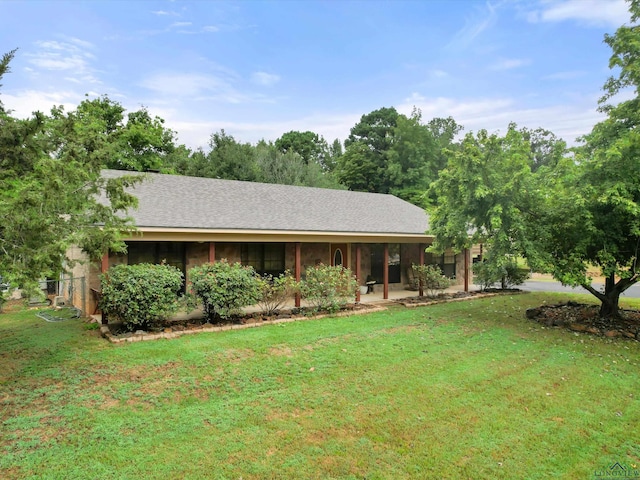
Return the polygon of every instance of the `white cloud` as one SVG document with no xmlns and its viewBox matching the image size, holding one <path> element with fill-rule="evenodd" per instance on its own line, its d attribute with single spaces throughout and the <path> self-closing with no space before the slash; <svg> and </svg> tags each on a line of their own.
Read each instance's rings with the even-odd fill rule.
<svg viewBox="0 0 640 480">
<path fill-rule="evenodd" d="M 143 80 L 140 85 L 157 93 L 164 96 L 177 97 L 193 97 L 201 95 L 206 92 L 217 91 L 228 88 L 228 84 L 226 80 L 212 75 L 180 73 L 160 73 L 151 76 Z"/>
<path fill-rule="evenodd" d="M 40 111 L 47 114 L 53 106 L 63 105 L 66 111 L 73 111 L 84 98 L 83 95 L 77 92 L 67 90 L 54 92 L 46 92 L 34 90 L 26 90 L 16 94 L 3 94 L 1 99 L 6 109 L 11 110 L 14 116 L 20 118 L 26 118 L 36 111 Z"/>
<path fill-rule="evenodd" d="M 586 71 L 565 71 L 561 72 L 558 72 L 541 77 L 544 80 L 571 80 L 577 78 L 582 77 L 586 75 Z"/>
<path fill-rule="evenodd" d="M 71 72 L 64 79 L 77 83 L 100 83 L 100 81 L 95 75 L 96 70 L 92 66 L 92 62 L 96 58 L 89 49 L 93 48 L 93 44 L 76 38 L 71 37 L 64 39 L 67 41 L 59 41 L 51 40 L 34 42 L 38 50 L 24 54 L 28 62 L 37 68 L 31 68 L 27 71 L 35 75 L 39 74 L 41 70 L 52 71 L 60 71 Z"/>
<path fill-rule="evenodd" d="M 255 143 L 263 139 L 274 141 L 283 134 L 291 130 L 304 131 L 312 131 L 322 136 L 330 143 L 337 138 L 342 141 L 348 137 L 351 128 L 359 121 L 361 114 L 318 114 L 275 121 L 255 122 L 230 121 L 226 119 L 219 119 L 204 121 L 192 121 L 178 118 L 176 112 L 162 111 L 163 115 L 150 108 L 150 112 L 155 115 L 159 115 L 166 120 L 165 125 L 178 132 L 179 142 L 184 144 L 193 149 L 200 147 L 206 148 L 211 134 L 222 129 L 227 133 L 235 137 L 237 141 Z"/>
<path fill-rule="evenodd" d="M 175 23 L 171 24 L 169 28 L 176 28 L 187 27 L 192 25 L 192 22 L 173 22 Z"/>
<path fill-rule="evenodd" d="M 595 123 L 602 120 L 603 116 L 596 111 L 596 103 L 593 97 L 586 96 L 574 104 L 560 104 L 536 108 L 520 105 L 511 98 L 472 99 L 462 100 L 440 97 L 431 99 L 415 93 L 397 107 L 399 112 L 408 115 L 414 106 L 421 109 L 424 120 L 436 117 L 453 117 L 457 123 L 465 127 L 466 132 L 484 129 L 490 132 L 500 131 L 505 132 L 510 122 L 514 122 L 521 127 L 536 128 L 540 127 L 550 130 L 570 144 L 574 144 L 577 137 L 589 133 Z"/>
<path fill-rule="evenodd" d="M 264 86 L 271 86 L 277 83 L 281 79 L 278 75 L 266 73 L 267 72 L 254 72 L 251 77 L 253 83 Z"/>
<path fill-rule="evenodd" d="M 159 11 L 154 11 L 150 12 L 152 13 L 159 16 L 179 16 L 179 14 L 177 12 L 171 11 L 157 10 Z"/>
<path fill-rule="evenodd" d="M 433 78 L 444 78 L 449 76 L 447 72 L 446 72 L 442 70 L 436 69 L 430 71 L 430 76 Z"/>
<path fill-rule="evenodd" d="M 529 12 L 527 17 L 529 21 L 533 23 L 542 22 L 557 22 L 573 20 L 585 25 L 592 26 L 597 26 L 616 27 L 629 22 L 630 17 L 627 5 L 624 0 L 567 0 L 563 1 L 550 1 L 542 2 L 539 9 L 535 10 Z"/>
<path fill-rule="evenodd" d="M 473 43 L 475 39 L 481 35 L 486 30 L 491 27 L 496 23 L 497 17 L 496 6 L 490 2 L 487 2 L 484 7 L 474 7 L 474 11 L 465 18 L 465 24 L 461 29 L 457 31 L 453 38 L 446 47 L 457 49 L 466 47 Z"/>
<path fill-rule="evenodd" d="M 501 71 L 505 70 L 509 70 L 526 66 L 531 64 L 531 60 L 527 59 L 502 59 L 489 67 L 492 70 Z"/>
</svg>

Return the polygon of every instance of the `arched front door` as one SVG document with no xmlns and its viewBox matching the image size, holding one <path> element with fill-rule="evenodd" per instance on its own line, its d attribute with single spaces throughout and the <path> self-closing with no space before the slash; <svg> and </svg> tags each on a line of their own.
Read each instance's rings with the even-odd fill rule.
<svg viewBox="0 0 640 480">
<path fill-rule="evenodd" d="M 348 267 L 347 244 L 331 244 L 331 266 L 341 266 Z"/>
</svg>

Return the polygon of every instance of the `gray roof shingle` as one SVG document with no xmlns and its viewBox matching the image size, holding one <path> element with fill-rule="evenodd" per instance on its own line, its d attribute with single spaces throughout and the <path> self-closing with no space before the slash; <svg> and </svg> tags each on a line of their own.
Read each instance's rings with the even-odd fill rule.
<svg viewBox="0 0 640 480">
<path fill-rule="evenodd" d="M 236 181 L 151 173 L 147 173 L 144 181 L 130 190 L 138 198 L 139 208 L 129 212 L 138 227 L 150 227 L 208 229 L 295 231 L 365 233 L 424 234 L 428 227 L 428 217 L 424 210 L 398 198 L 390 195 L 306 187 Z M 110 178 L 133 173 L 113 170 L 102 170 L 103 177 Z"/>
</svg>

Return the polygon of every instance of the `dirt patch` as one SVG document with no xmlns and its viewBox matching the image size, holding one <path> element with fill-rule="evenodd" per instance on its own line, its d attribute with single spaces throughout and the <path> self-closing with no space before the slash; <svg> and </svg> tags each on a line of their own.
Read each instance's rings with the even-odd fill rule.
<svg viewBox="0 0 640 480">
<path fill-rule="evenodd" d="M 546 305 L 528 309 L 526 313 L 527 318 L 534 320 L 548 327 L 563 327 L 575 332 L 582 332 L 609 337 L 623 337 L 640 340 L 640 311 L 630 310 L 620 310 L 620 318 L 604 317 L 599 316 L 599 306 L 595 305 L 582 304 L 575 302 L 568 302 L 554 305 Z"/>
</svg>

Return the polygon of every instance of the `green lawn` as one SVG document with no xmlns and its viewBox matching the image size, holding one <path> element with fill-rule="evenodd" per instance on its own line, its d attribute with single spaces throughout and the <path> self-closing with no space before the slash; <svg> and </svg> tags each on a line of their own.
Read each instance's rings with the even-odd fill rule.
<svg viewBox="0 0 640 480">
<path fill-rule="evenodd" d="M 0 478 L 148 479 L 255 478 L 464 478 L 591 479 L 617 461 L 631 469 L 640 468 L 640 398 L 639 385 L 640 343 L 622 339 L 607 339 L 542 327 L 524 318 L 525 308 L 570 298 L 587 299 L 576 295 L 525 294 L 410 309 L 398 307 L 368 315 L 298 322 L 245 330 L 185 336 L 177 339 L 111 346 L 78 318 L 50 324 L 29 311 L 0 315 Z"/>
</svg>

